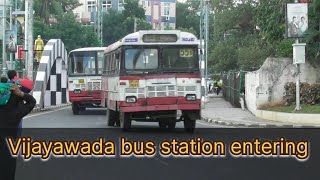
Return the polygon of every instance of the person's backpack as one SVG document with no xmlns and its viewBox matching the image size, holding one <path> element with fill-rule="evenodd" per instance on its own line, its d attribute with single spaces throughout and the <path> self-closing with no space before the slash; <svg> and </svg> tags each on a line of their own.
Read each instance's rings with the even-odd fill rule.
<svg viewBox="0 0 320 180">
<path fill-rule="evenodd" d="M 19 80 L 20 90 L 25 93 L 30 93 L 33 89 L 33 81 L 27 78 L 21 79 L 15 76 L 13 80 L 11 81 L 14 82 L 18 82 Z"/>
<path fill-rule="evenodd" d="M 2 106 L 6 105 L 10 98 L 12 93 L 11 90 L 11 85 L 13 85 L 13 83 L 0 83 L 0 106 Z M 19 81 L 18 80 L 15 84 L 17 85 L 21 82 Z"/>
</svg>

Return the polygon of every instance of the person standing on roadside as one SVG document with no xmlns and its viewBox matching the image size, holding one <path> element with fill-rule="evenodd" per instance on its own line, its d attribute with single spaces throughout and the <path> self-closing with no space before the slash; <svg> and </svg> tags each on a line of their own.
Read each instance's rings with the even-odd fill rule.
<svg viewBox="0 0 320 180">
<path fill-rule="evenodd" d="M 36 104 L 36 101 L 34 97 L 27 93 L 22 92 L 19 87 L 15 84 L 7 83 L 8 87 L 11 84 L 10 88 L 11 94 L 9 99 L 6 104 L 0 106 L 0 134 L 1 138 L 0 145 L 0 167 L 1 171 L 0 175 L 0 179 L 7 180 L 15 180 L 16 158 L 12 157 L 11 153 L 7 144 L 7 137 L 10 137 L 16 140 L 18 133 L 19 125 L 22 119 L 32 111 Z"/>
</svg>

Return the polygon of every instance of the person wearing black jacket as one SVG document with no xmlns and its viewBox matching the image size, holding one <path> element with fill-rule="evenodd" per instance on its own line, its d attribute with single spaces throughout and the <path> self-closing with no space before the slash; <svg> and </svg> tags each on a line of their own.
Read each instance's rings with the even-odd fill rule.
<svg viewBox="0 0 320 180">
<path fill-rule="evenodd" d="M 16 163 L 16 159 L 12 156 L 6 141 L 6 137 L 10 137 L 15 139 L 17 138 L 18 128 L 21 120 L 32 111 L 35 106 L 36 102 L 35 98 L 29 94 L 22 92 L 18 86 L 12 84 L 11 89 L 12 93 L 10 98 L 6 105 L 0 107 L 0 133 L 1 137 L 0 148 L 0 180 L 14 180 L 15 175 Z"/>
</svg>

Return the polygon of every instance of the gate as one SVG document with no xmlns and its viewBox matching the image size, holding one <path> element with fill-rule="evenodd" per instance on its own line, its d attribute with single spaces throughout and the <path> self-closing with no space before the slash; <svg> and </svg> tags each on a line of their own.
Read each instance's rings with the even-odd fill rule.
<svg viewBox="0 0 320 180">
<path fill-rule="evenodd" d="M 243 71 L 233 72 L 235 71 L 231 71 L 227 73 L 224 73 L 222 77 L 223 85 L 223 94 L 224 98 L 228 101 L 233 105 L 240 108 L 241 106 L 240 102 L 240 98 L 241 94 L 245 92 L 245 74 Z"/>
</svg>

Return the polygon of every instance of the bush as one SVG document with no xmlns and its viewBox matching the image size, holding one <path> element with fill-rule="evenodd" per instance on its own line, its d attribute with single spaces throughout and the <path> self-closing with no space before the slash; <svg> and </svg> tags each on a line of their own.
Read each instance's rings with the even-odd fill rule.
<svg viewBox="0 0 320 180">
<path fill-rule="evenodd" d="M 290 39 L 286 39 L 284 40 L 283 40 L 279 42 L 274 42 L 275 54 L 276 57 L 292 57 L 293 55 L 293 49 L 292 45 L 294 42 L 294 41 Z"/>
<path fill-rule="evenodd" d="M 300 83 L 300 99 L 301 103 L 306 104 L 319 104 L 320 102 L 320 83 L 311 84 L 311 85 L 307 83 Z M 296 100 L 296 84 L 292 82 L 288 83 L 284 86 L 285 90 L 283 98 L 286 104 L 286 105 L 290 105 L 295 104 Z"/>
</svg>

